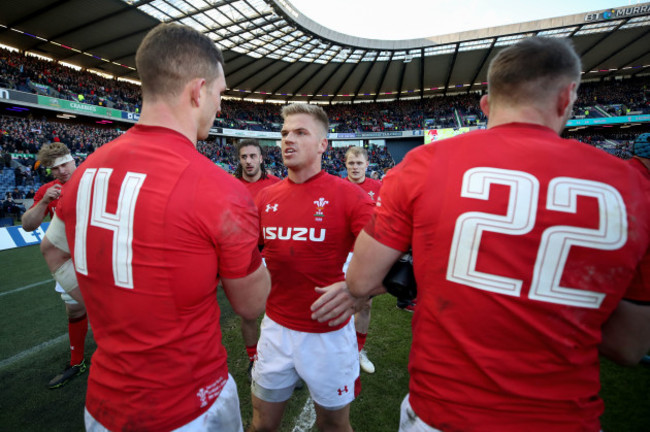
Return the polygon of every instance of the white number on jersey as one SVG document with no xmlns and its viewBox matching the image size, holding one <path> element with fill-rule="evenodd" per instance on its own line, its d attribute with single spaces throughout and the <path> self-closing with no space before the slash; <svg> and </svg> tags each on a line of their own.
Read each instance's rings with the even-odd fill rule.
<svg viewBox="0 0 650 432">
<path fill-rule="evenodd" d="M 600 182 L 558 176 L 549 183 L 546 209 L 576 214 L 578 195 L 597 198 L 599 211 L 599 224 L 597 230 L 568 226 L 550 226 L 543 232 L 535 263 L 529 298 L 536 300 L 571 306 L 599 309 L 605 294 L 587 290 L 581 290 L 559 286 L 570 249 L 573 245 L 602 250 L 616 250 L 627 242 L 627 218 L 625 204 L 619 192 L 611 186 Z M 446 278 L 453 282 L 496 293 L 519 296 L 524 281 L 477 271 L 476 264 L 482 233 L 486 231 L 512 235 L 522 235 L 530 232 L 535 224 L 539 194 L 539 181 L 533 176 L 525 172 L 484 167 L 477 167 L 467 171 L 463 178 L 461 197 L 488 200 L 491 184 L 509 185 L 510 191 L 507 212 L 505 216 L 479 212 L 468 212 L 460 215 L 456 222 Z"/>
<path fill-rule="evenodd" d="M 526 173 L 493 168 L 474 168 L 465 173 L 460 196 L 485 200 L 489 198 L 490 185 L 495 184 L 510 186 L 510 191 L 507 214 L 503 216 L 479 212 L 468 212 L 461 215 L 457 220 L 450 255 L 450 260 L 447 273 L 448 280 L 492 292 L 515 296 L 520 294 L 522 281 L 515 279 L 476 271 L 476 264 L 480 242 L 483 231 L 489 231 L 513 235 L 522 235 L 530 232 L 534 225 L 539 189 L 539 183 L 536 178 Z"/>
<path fill-rule="evenodd" d="M 80 274 L 88 275 L 87 257 L 87 231 L 89 225 L 113 231 L 112 264 L 115 286 L 133 289 L 132 250 L 134 212 L 138 195 L 147 174 L 127 172 L 122 182 L 118 199 L 116 213 L 106 212 L 109 180 L 113 170 L 108 168 L 88 169 L 84 172 L 80 181 L 76 204 L 77 222 L 75 229 L 75 245 L 74 252 L 76 269 Z"/>
</svg>

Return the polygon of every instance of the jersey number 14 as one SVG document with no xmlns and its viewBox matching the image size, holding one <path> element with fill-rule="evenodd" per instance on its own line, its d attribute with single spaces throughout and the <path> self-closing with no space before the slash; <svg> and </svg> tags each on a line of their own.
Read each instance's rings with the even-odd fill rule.
<svg viewBox="0 0 650 432">
<path fill-rule="evenodd" d="M 133 289 L 132 248 L 134 211 L 138 195 L 147 174 L 127 172 L 122 182 L 118 199 L 116 213 L 106 212 L 109 180 L 113 170 L 108 168 L 92 169 L 85 170 L 79 183 L 76 205 L 77 219 L 75 229 L 75 244 L 74 251 L 76 271 L 88 276 L 87 255 L 87 233 L 89 225 L 113 231 L 112 266 L 115 285 L 124 288 Z"/>
</svg>

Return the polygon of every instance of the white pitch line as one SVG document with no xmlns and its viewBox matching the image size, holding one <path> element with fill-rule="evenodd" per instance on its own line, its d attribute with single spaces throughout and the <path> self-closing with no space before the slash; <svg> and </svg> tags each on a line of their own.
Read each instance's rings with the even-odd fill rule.
<svg viewBox="0 0 650 432">
<path fill-rule="evenodd" d="M 23 359 L 29 356 L 45 349 L 51 346 L 62 342 L 68 340 L 68 335 L 67 333 L 60 336 L 45 342 L 26 350 L 19 353 L 7 359 L 0 361 L 0 369 L 10 366 Z"/>
<path fill-rule="evenodd" d="M 13 290 L 1 293 L 0 292 L 0 297 L 11 294 L 15 293 L 28 289 L 45 284 L 50 283 L 54 281 L 53 279 L 49 279 L 44 281 L 38 282 L 18 288 L 17 288 Z"/>
<path fill-rule="evenodd" d="M 312 401 L 310 397 L 308 397 L 302 410 L 296 421 L 296 423 L 291 432 L 309 432 L 312 428 L 315 423 L 316 418 L 316 414 L 314 406 Z"/>
</svg>

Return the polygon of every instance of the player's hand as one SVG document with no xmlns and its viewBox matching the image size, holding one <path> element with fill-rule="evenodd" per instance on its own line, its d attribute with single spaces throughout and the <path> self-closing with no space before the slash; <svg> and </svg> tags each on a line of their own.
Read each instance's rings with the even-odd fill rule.
<svg viewBox="0 0 650 432">
<path fill-rule="evenodd" d="M 344 322 L 352 316 L 361 306 L 365 299 L 357 299 L 350 294 L 345 281 L 341 281 L 326 287 L 316 287 L 315 291 L 322 294 L 311 306 L 312 314 L 312 319 L 322 322 L 328 322 L 328 326 L 336 326 Z"/>
<path fill-rule="evenodd" d="M 47 189 L 47 190 L 44 195 L 43 200 L 47 205 L 50 202 L 59 198 L 61 193 L 61 186 L 57 184 Z"/>
</svg>

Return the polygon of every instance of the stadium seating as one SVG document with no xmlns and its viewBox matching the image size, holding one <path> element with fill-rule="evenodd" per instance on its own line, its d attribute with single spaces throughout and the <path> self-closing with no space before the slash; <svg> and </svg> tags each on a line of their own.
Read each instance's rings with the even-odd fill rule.
<svg viewBox="0 0 650 432">
<path fill-rule="evenodd" d="M 470 126 L 486 123 L 486 119 L 479 107 L 480 92 L 412 100 L 351 104 L 336 104 L 325 107 L 330 119 L 330 132 L 334 133 L 398 131 Z M 36 191 L 48 178 L 43 169 L 32 171 L 35 155 L 43 143 L 54 141 L 64 142 L 80 162 L 96 148 L 120 135 L 124 131 L 117 128 L 91 126 L 2 115 L 0 119 L 0 143 L 4 157 L 8 152 L 11 167 L 0 171 L 0 195 L 17 187 L 25 194 L 33 187 Z M 0 86 L 28 92 L 37 93 L 135 112 L 140 110 L 140 90 L 137 85 L 105 78 L 88 72 L 78 71 L 60 64 L 0 48 Z M 637 77 L 632 79 L 582 83 L 574 111 L 575 118 L 595 118 L 650 113 L 649 77 Z M 223 112 L 218 114 L 215 125 L 225 128 L 260 131 L 279 131 L 282 124 L 281 105 L 238 100 L 228 100 L 223 103 Z M 586 132 L 582 131 L 565 132 L 565 136 L 580 140 L 623 158 L 630 157 L 631 144 L 636 134 Z M 238 164 L 231 145 L 205 141 L 198 144 L 199 151 L 231 173 Z M 324 156 L 324 167 L 330 173 L 341 175 L 346 174 L 343 158 L 346 148 L 329 148 Z M 394 164 L 385 147 L 371 146 L 370 161 L 373 169 L 383 172 Z M 280 177 L 286 175 L 279 149 L 270 147 L 266 162 L 269 171 Z M 25 178 L 18 178 L 14 172 L 19 167 Z"/>
<path fill-rule="evenodd" d="M 416 130 L 430 128 L 470 126 L 485 122 L 485 117 L 479 108 L 480 88 L 477 93 L 469 93 L 398 101 L 351 104 L 337 104 L 326 107 L 330 116 L 331 132 L 375 132 L 399 130 Z M 51 96 L 133 112 L 140 112 L 140 88 L 131 83 L 109 79 L 88 72 L 80 71 L 49 61 L 0 49 L 0 87 L 4 87 L 34 93 L 46 94 Z M 581 85 L 574 113 L 576 118 L 593 118 L 650 113 L 649 76 L 623 80 L 615 79 L 602 82 L 588 82 Z M 232 129 L 263 131 L 279 131 L 281 126 L 280 105 L 239 100 L 226 100 L 223 105 L 223 111 L 214 122 L 216 126 Z"/>
</svg>

